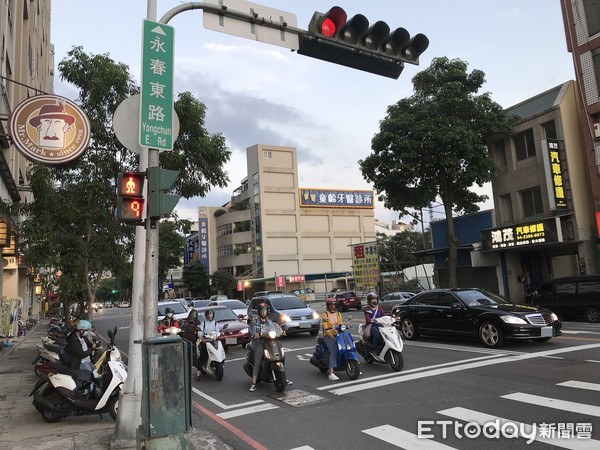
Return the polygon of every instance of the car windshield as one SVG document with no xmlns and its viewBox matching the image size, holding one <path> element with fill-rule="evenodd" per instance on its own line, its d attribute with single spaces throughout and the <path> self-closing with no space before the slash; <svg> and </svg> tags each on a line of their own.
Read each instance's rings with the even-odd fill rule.
<svg viewBox="0 0 600 450">
<path fill-rule="evenodd" d="M 185 307 L 180 303 L 176 302 L 172 302 L 174 303 L 163 304 L 159 304 L 158 307 L 158 316 L 162 316 L 166 314 L 166 312 L 165 312 L 167 308 L 171 308 L 173 310 L 174 314 L 186 313 L 187 311 Z"/>
<path fill-rule="evenodd" d="M 211 300 L 193 300 L 191 303 L 194 308 L 197 308 L 209 305 L 211 302 Z"/>
<path fill-rule="evenodd" d="M 276 298 L 271 298 L 270 300 L 274 307 L 278 310 L 303 309 L 307 307 L 302 300 L 297 297 L 291 296 L 286 297 Z"/>
<path fill-rule="evenodd" d="M 213 310 L 215 314 L 215 319 L 217 322 L 233 320 L 238 320 L 237 316 L 231 309 L 227 308 L 220 308 L 222 309 L 217 309 Z"/>
<path fill-rule="evenodd" d="M 241 301 L 237 300 L 227 300 L 225 301 L 221 301 L 220 304 L 228 307 L 232 309 L 246 309 L 246 305 Z"/>
<path fill-rule="evenodd" d="M 485 291 L 473 290 L 457 291 L 456 295 L 468 306 L 497 305 L 510 304 L 510 302 L 503 298 L 497 295 L 490 292 Z"/>
</svg>

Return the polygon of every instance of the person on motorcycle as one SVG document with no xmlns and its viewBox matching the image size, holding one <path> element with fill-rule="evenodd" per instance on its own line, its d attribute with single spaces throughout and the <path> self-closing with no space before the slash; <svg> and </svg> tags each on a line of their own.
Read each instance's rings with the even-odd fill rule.
<svg viewBox="0 0 600 450">
<path fill-rule="evenodd" d="M 258 304 L 257 312 L 258 316 L 252 321 L 250 333 L 252 338 L 251 349 L 254 354 L 254 363 L 252 377 L 252 383 L 249 389 L 250 392 L 254 392 L 256 389 L 258 375 L 260 371 L 260 368 L 263 355 L 263 346 L 259 336 L 261 336 L 263 327 L 274 327 L 279 325 L 273 323 L 273 321 L 268 317 L 269 311 L 269 306 L 265 303 Z M 292 381 L 286 380 L 287 384 L 291 385 Z M 285 335 L 285 331 L 283 331 L 281 335 Z"/>
<path fill-rule="evenodd" d="M 367 295 L 367 306 L 364 311 L 366 325 L 370 327 L 370 338 L 367 339 L 371 344 L 374 349 L 379 347 L 381 340 L 381 335 L 379 329 L 379 325 L 376 323 L 376 319 L 384 315 L 382 308 L 378 306 L 379 300 L 377 294 L 372 292 Z"/>
<path fill-rule="evenodd" d="M 158 326 L 158 331 L 159 335 L 162 331 L 171 327 L 175 327 L 179 328 L 180 326 L 178 320 L 174 316 L 173 310 L 168 306 L 165 311 L 165 317 L 159 321 Z"/>
<path fill-rule="evenodd" d="M 91 354 L 96 347 L 95 343 L 93 343 L 87 338 L 92 328 L 91 322 L 87 320 L 79 320 L 76 325 L 75 330 L 70 333 L 67 337 L 67 342 L 66 347 L 72 358 L 70 367 L 73 369 L 93 371 L 95 367 L 91 360 Z"/>
<path fill-rule="evenodd" d="M 334 370 L 337 364 L 337 348 L 336 335 L 339 333 L 335 326 L 342 324 L 343 320 L 341 314 L 337 309 L 337 303 L 335 298 L 330 297 L 326 299 L 326 311 L 321 315 L 321 320 L 324 338 L 325 343 L 329 352 L 328 367 L 327 373 L 329 381 L 335 381 L 340 379 L 334 374 Z"/>
<path fill-rule="evenodd" d="M 206 342 L 202 339 L 206 333 L 213 332 L 220 333 L 220 326 L 214 318 L 214 311 L 209 309 L 204 312 L 205 320 L 200 325 L 197 332 L 198 338 L 198 355 L 196 367 L 197 368 L 196 377 L 196 381 L 199 381 L 202 373 L 202 367 L 206 362 L 208 358 L 208 352 L 206 346 Z"/>
</svg>

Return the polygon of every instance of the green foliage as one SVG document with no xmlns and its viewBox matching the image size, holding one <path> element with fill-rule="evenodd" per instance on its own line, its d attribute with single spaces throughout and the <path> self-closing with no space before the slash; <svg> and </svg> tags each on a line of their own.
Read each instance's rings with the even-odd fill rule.
<svg viewBox="0 0 600 450">
<path fill-rule="evenodd" d="M 115 278 L 108 278 L 102 280 L 99 284 L 96 294 L 96 300 L 103 302 L 115 302 L 120 299 L 121 293 L 121 285 L 119 281 Z"/>
<path fill-rule="evenodd" d="M 236 279 L 231 275 L 223 271 L 214 271 L 211 277 L 213 291 L 217 292 L 221 292 L 229 295 L 233 291 L 236 286 Z"/>
<path fill-rule="evenodd" d="M 484 82 L 484 72 L 477 70 L 467 73 L 467 63 L 458 59 L 442 58 L 433 59 L 430 67 L 413 77 L 414 94 L 388 107 L 387 116 L 380 122 L 380 130 L 372 139 L 372 154 L 359 162 L 364 177 L 374 185 L 380 199 L 387 208 L 399 211 L 402 216 L 409 213 L 408 208 L 423 208 L 440 198 L 444 206 L 449 226 L 449 268 L 454 277 L 450 276 L 451 284 L 455 281 L 456 240 L 451 218 L 453 213 L 469 213 L 479 210 L 476 204 L 488 198 L 471 190 L 474 185 L 481 186 L 490 180 L 494 169 L 493 161 L 486 145 L 487 140 L 495 134 L 504 134 L 510 132 L 510 123 L 502 107 L 491 100 L 489 93 L 477 94 Z"/>
<path fill-rule="evenodd" d="M 414 265 L 420 263 L 432 262 L 432 257 L 428 257 L 420 259 L 411 253 L 418 251 L 431 248 L 431 240 L 430 233 L 422 233 L 411 231 L 404 231 L 391 236 L 379 235 L 379 249 L 381 257 L 382 271 L 391 272 L 400 272 L 405 267 Z"/>
<path fill-rule="evenodd" d="M 201 262 L 197 261 L 193 261 L 183 266 L 182 279 L 183 283 L 190 292 L 192 296 L 197 297 L 199 296 L 208 297 L 209 285 L 209 276 L 205 268 Z"/>
<path fill-rule="evenodd" d="M 171 220 L 167 221 L 166 220 L 161 222 L 160 226 L 159 243 L 159 271 L 158 275 L 160 280 L 166 280 L 168 270 L 180 266 L 181 263 L 180 258 L 181 251 L 185 246 L 185 238 L 180 231 L 180 222 Z"/>
</svg>

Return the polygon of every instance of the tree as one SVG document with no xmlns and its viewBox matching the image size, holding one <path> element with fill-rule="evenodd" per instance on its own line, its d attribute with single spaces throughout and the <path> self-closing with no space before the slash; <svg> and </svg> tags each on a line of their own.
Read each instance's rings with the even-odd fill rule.
<svg viewBox="0 0 600 450">
<path fill-rule="evenodd" d="M 160 227 L 159 244 L 158 274 L 159 280 L 166 280 L 168 270 L 177 267 L 181 266 L 181 256 L 183 249 L 185 246 L 185 238 L 179 231 L 179 225 L 177 221 L 170 220 L 162 222 Z"/>
<path fill-rule="evenodd" d="M 108 278 L 100 281 L 96 294 L 96 299 L 104 303 L 109 302 L 113 303 L 119 299 L 121 295 L 121 287 L 119 281 L 115 278 Z"/>
<path fill-rule="evenodd" d="M 214 271 L 211 277 L 212 285 L 213 290 L 217 292 L 221 292 L 228 295 L 232 292 L 236 285 L 236 279 L 231 275 L 223 271 Z"/>
<path fill-rule="evenodd" d="M 414 265 L 420 262 L 430 262 L 431 257 L 426 257 L 426 260 L 418 261 L 413 252 L 423 250 L 430 247 L 431 241 L 429 233 L 421 233 L 408 230 L 390 236 L 382 235 L 378 235 L 381 260 L 381 270 L 386 272 L 393 271 L 398 272 L 402 271 L 404 267 Z"/>
<path fill-rule="evenodd" d="M 209 282 L 209 276 L 203 264 L 199 261 L 193 261 L 183 266 L 182 276 L 182 280 L 184 284 L 190 292 L 192 296 L 196 297 L 199 296 L 208 296 Z"/>
<path fill-rule="evenodd" d="M 114 214 L 116 203 L 115 181 L 120 172 L 138 170 L 138 159 L 135 153 L 123 147 L 116 138 L 112 125 L 113 114 L 120 103 L 140 90 L 124 64 L 113 61 L 108 54 L 98 55 L 86 54 L 81 47 L 74 47 L 59 64 L 60 77 L 80 90 L 76 101 L 90 120 L 91 139 L 89 148 L 78 160 L 62 166 L 49 168 L 35 164 L 27 174 L 35 200 L 10 214 L 26 216 L 19 231 L 25 246 L 25 261 L 27 265 L 58 269 L 64 272 L 59 284 L 61 299 L 71 304 L 85 299 L 90 312 L 102 274 L 109 269 L 116 277 L 129 272 L 134 242 L 134 227 L 118 222 Z M 224 139 L 220 134 L 210 135 L 204 127 L 206 108 L 188 92 L 179 95 L 174 107 L 180 118 L 180 134 L 175 142 L 173 151 L 162 153 L 163 167 L 181 171 L 182 175 L 175 186 L 175 191 L 186 198 L 204 194 L 214 185 L 224 187 L 229 180 L 222 166 L 229 160 L 231 152 L 226 148 Z M 181 246 L 175 253 L 181 254 Z"/>
<path fill-rule="evenodd" d="M 387 208 L 398 211 L 402 215 L 409 214 L 408 208 L 425 208 L 439 196 L 443 204 L 447 220 L 449 287 L 456 287 L 457 240 L 454 230 L 453 213 L 470 213 L 478 210 L 477 203 L 485 200 L 487 196 L 478 194 L 470 189 L 475 185 L 481 186 L 491 180 L 494 168 L 493 161 L 486 145 L 487 139 L 497 134 L 507 134 L 510 130 L 510 123 L 505 112 L 500 105 L 491 100 L 489 93 L 476 95 L 485 81 L 485 73 L 477 69 L 467 74 L 467 63 L 461 60 L 443 57 L 432 60 L 431 66 L 413 77 L 414 94 L 388 107 L 386 117 L 381 121 L 379 132 L 372 138 L 372 154 L 359 162 L 364 179 L 373 183 L 379 197 Z"/>
</svg>

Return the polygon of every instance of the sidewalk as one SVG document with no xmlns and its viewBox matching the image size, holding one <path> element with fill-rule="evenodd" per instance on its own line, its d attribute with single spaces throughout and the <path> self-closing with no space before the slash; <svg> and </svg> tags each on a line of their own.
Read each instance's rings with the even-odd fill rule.
<svg viewBox="0 0 600 450">
<path fill-rule="evenodd" d="M 26 336 L 11 339 L 14 347 L 6 347 L 0 351 L 0 449 L 5 450 L 37 449 L 52 450 L 103 450 L 110 449 L 110 441 L 114 433 L 115 423 L 108 414 L 103 414 L 101 420 L 99 415 L 75 416 L 64 418 L 58 423 L 51 424 L 44 422 L 32 403 L 32 399 L 29 394 L 37 380 L 31 364 L 36 355 L 36 349 L 41 337 L 47 334 L 48 321 L 42 321 L 28 332 Z M 194 429 L 188 436 L 194 449 L 224 449 L 231 448 L 215 436 L 202 430 Z"/>
</svg>

